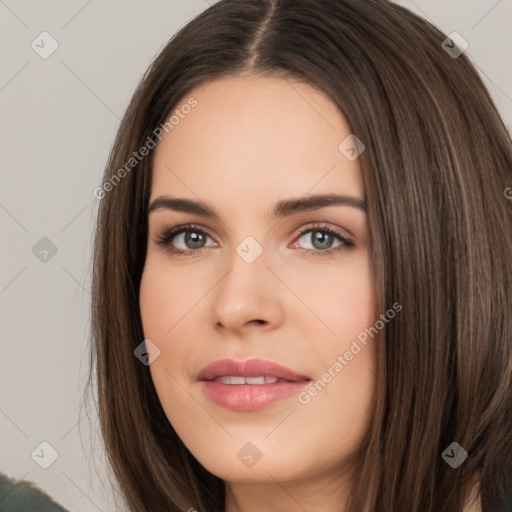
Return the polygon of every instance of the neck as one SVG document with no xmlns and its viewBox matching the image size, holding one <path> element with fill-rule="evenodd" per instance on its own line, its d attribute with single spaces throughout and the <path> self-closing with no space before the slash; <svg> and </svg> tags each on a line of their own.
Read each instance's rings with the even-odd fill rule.
<svg viewBox="0 0 512 512">
<path fill-rule="evenodd" d="M 261 512 L 262 510 L 276 512 L 295 512 L 307 510 L 315 510 L 315 512 L 345 512 L 350 490 L 350 477 L 345 473 L 331 473 L 324 474 L 314 478 L 287 480 L 281 480 L 272 476 L 270 472 L 266 472 L 268 476 L 268 480 L 253 482 L 248 481 L 238 482 L 225 481 L 226 501 L 225 512 Z"/>
</svg>

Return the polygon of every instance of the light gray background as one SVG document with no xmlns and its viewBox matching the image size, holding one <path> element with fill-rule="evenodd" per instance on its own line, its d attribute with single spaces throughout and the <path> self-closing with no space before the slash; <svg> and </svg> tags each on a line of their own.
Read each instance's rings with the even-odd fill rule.
<svg viewBox="0 0 512 512">
<path fill-rule="evenodd" d="M 0 68 L 1 156 L 0 221 L 2 240 L 0 275 L 0 309 L 2 356 L 0 363 L 0 471 L 13 478 L 33 481 L 72 512 L 116 511 L 109 488 L 104 486 L 104 464 L 99 442 L 89 445 L 89 422 L 78 414 L 86 376 L 90 288 L 90 255 L 97 201 L 91 193 L 101 180 L 103 168 L 122 115 L 141 75 L 151 60 L 178 28 L 209 5 L 203 0 L 157 0 L 151 2 L 111 0 L 54 1 L 0 0 Z M 512 0 L 405 0 L 398 2 L 431 21 L 447 34 L 457 30 L 469 43 L 467 53 L 477 66 L 510 130 L 512 123 L 511 21 Z M 42 59 L 30 46 L 43 30 L 49 32 L 60 46 L 48 59 Z M 51 444 L 59 455 L 49 469 L 41 469 L 30 456 L 43 440 Z M 42 237 L 48 237 L 57 248 L 57 254 L 42 263 L 31 250 Z M 97 426 L 96 416 L 91 411 L 93 433 Z"/>
</svg>

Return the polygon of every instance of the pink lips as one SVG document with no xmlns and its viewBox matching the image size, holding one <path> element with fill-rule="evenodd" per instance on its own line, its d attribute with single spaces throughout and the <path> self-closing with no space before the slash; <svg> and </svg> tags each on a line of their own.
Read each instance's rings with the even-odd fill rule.
<svg viewBox="0 0 512 512">
<path fill-rule="evenodd" d="M 202 381 L 203 388 L 206 394 L 217 404 L 233 411 L 247 412 L 260 410 L 299 392 L 311 381 L 310 377 L 296 373 L 285 367 L 270 361 L 256 358 L 244 361 L 238 361 L 230 359 L 224 359 L 213 362 L 202 369 L 198 376 L 198 380 Z M 261 384 L 230 384 L 213 380 L 217 377 L 225 377 L 227 376 L 254 377 L 270 377 L 277 378 L 278 382 Z"/>
</svg>

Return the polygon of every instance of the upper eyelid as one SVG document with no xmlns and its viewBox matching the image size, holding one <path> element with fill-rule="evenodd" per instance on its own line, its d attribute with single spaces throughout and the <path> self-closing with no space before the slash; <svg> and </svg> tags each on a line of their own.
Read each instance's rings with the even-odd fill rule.
<svg viewBox="0 0 512 512">
<path fill-rule="evenodd" d="M 351 241 L 355 237 L 344 228 L 331 226 L 326 222 L 313 221 L 293 230 L 292 234 L 294 234 L 294 241 L 308 233 L 315 230 L 324 230 L 330 232 L 341 239 Z M 188 223 L 169 228 L 163 228 L 161 231 L 161 235 L 157 238 L 165 237 L 172 233 L 170 240 L 185 232 L 194 230 L 202 232 L 212 239 L 217 245 L 218 243 L 207 228 L 201 225 L 193 223 Z M 345 231 L 350 234 L 347 236 L 339 231 Z"/>
<path fill-rule="evenodd" d="M 164 216 L 161 221 L 159 216 L 156 217 L 150 216 L 148 220 L 149 220 L 149 226 L 156 225 L 155 231 L 160 230 L 159 225 L 163 224 L 165 227 L 166 221 Z M 319 209 L 300 212 L 295 215 L 300 219 L 302 217 L 311 215 L 316 213 L 321 214 L 315 210 L 321 210 L 324 208 L 317 208 Z M 201 229 L 208 231 L 209 228 L 203 227 L 200 220 L 198 223 L 192 221 L 190 222 L 184 221 L 183 225 L 191 224 L 196 225 Z M 349 237 L 356 237 L 355 234 L 345 227 L 337 226 L 333 229 L 340 229 L 345 232 L 346 232 Z M 304 224 L 316 224 L 314 223 L 336 224 L 336 222 L 322 221 L 313 221 L 309 222 L 304 222 Z M 234 231 L 221 220 L 221 231 L 225 231 L 225 228 L 232 232 Z M 270 228 L 267 232 L 274 228 L 275 224 L 270 227 Z M 154 218 L 154 222 L 150 220 Z M 216 223 L 214 219 L 211 220 Z M 177 227 L 181 226 L 179 223 Z M 165 228 L 166 232 L 169 230 Z"/>
</svg>

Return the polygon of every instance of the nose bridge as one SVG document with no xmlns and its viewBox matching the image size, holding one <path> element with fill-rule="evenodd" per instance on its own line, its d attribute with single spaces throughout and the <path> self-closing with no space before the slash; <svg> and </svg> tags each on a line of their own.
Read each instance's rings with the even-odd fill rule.
<svg viewBox="0 0 512 512">
<path fill-rule="evenodd" d="M 255 300 L 261 295 L 265 295 L 266 281 L 272 276 L 267 267 L 267 255 L 262 246 L 252 237 L 247 237 L 238 245 L 230 256 L 228 262 L 229 270 L 225 276 L 219 284 L 219 289 L 222 293 L 224 299 L 232 301 L 241 300 L 249 302 L 245 295 L 250 296 L 251 300 Z"/>
<path fill-rule="evenodd" d="M 268 255 L 261 244 L 252 237 L 246 237 L 235 249 L 228 262 L 229 268 L 216 287 L 212 303 L 215 322 L 230 328 L 239 329 L 248 322 L 256 320 L 271 323 L 278 323 L 282 313 L 282 306 L 276 293 L 275 276 L 267 269 Z"/>
</svg>

